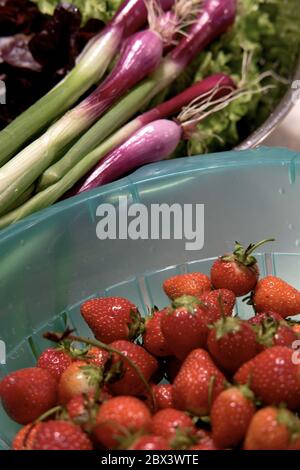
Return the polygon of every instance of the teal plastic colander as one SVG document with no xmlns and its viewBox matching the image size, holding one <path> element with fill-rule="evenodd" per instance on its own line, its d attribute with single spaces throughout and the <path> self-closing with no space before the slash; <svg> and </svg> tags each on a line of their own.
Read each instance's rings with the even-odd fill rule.
<svg viewBox="0 0 300 470">
<path fill-rule="evenodd" d="M 0 377 L 13 370 L 34 365 L 37 356 L 47 345 L 41 334 L 47 330 L 61 330 L 67 323 L 85 335 L 91 334 L 79 315 L 79 306 L 85 299 L 98 295 L 120 295 L 130 298 L 144 313 L 149 305 L 166 306 L 167 299 L 160 288 L 163 280 L 173 274 L 188 271 L 209 272 L 213 257 L 232 249 L 235 240 L 246 243 L 272 236 L 278 241 L 265 247 L 271 252 L 258 255 L 262 275 L 274 273 L 300 289 L 300 155 L 284 149 L 261 148 L 257 150 L 224 153 L 180 159 L 147 166 L 120 181 L 58 204 L 0 232 L 0 338 L 6 345 L 6 364 L 0 366 Z M 118 196 L 127 196 L 129 203 L 140 202 L 148 206 L 154 203 L 205 203 L 205 243 L 202 251 L 185 251 L 185 240 L 99 240 L 96 235 L 96 208 L 102 203 L 118 204 Z M 0 449 L 9 448 L 13 436 L 18 428 L 0 408 Z M 237 309 L 242 318 L 251 315 L 249 308 L 239 302 Z"/>
</svg>

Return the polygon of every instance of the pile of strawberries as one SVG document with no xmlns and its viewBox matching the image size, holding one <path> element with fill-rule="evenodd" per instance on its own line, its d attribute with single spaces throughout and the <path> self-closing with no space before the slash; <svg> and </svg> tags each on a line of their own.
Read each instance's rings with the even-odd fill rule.
<svg viewBox="0 0 300 470">
<path fill-rule="evenodd" d="M 14 439 L 13 450 L 80 450 L 103 449 L 158 450 L 213 450 L 242 448 L 248 450 L 300 450 L 300 420 L 297 414 L 300 410 L 300 359 L 296 350 L 300 329 L 297 323 L 285 318 L 300 314 L 300 292 L 279 278 L 270 276 L 259 280 L 259 271 L 256 259 L 252 254 L 259 244 L 244 248 L 237 243 L 234 252 L 218 258 L 212 265 L 210 277 L 200 273 L 182 274 L 165 280 L 163 288 L 172 303 L 163 310 L 154 309 L 146 319 L 142 319 L 135 305 L 125 298 L 95 298 L 81 305 L 81 314 L 94 334 L 95 340 L 75 336 L 72 331 L 47 333 L 46 337 L 58 343 L 42 353 L 35 367 L 12 372 L 0 382 L 0 394 L 3 406 L 9 416 L 23 426 Z M 255 314 L 250 320 L 242 320 L 234 315 L 236 297 L 250 295 Z"/>
</svg>

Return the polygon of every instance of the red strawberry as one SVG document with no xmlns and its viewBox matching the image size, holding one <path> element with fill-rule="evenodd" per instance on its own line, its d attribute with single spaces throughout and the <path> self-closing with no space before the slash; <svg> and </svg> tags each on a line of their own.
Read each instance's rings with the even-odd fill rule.
<svg viewBox="0 0 300 470">
<path fill-rule="evenodd" d="M 211 279 L 213 286 L 217 289 L 224 288 L 233 291 L 236 296 L 243 296 L 250 292 L 254 289 L 259 277 L 259 270 L 256 258 L 252 255 L 253 251 L 268 241 L 273 241 L 273 239 L 269 239 L 256 244 L 250 244 L 246 250 L 241 244 L 236 242 L 234 253 L 224 255 L 215 261 L 211 269 Z"/>
<path fill-rule="evenodd" d="M 28 368 L 26 369 L 21 369 L 6 376 L 0 383 L 0 394 L 3 407 L 9 416 L 15 421 L 21 424 L 27 424 L 33 422 L 41 415 L 51 408 L 55 406 L 57 402 L 57 382 L 51 373 L 46 370 L 39 368 Z"/>
<path fill-rule="evenodd" d="M 293 350 L 284 346 L 275 346 L 264 351 L 257 355 L 252 361 L 252 366 L 248 372 L 250 372 L 250 384 L 251 388 L 257 397 L 261 399 L 264 404 L 269 405 L 274 405 L 284 403 L 291 409 L 299 409 L 300 405 L 300 365 L 293 363 Z"/>
<path fill-rule="evenodd" d="M 62 375 L 58 384 L 59 402 L 65 404 L 75 396 L 82 394 L 96 393 L 103 382 L 103 371 L 101 368 L 88 364 L 84 361 L 75 361 L 68 367 Z"/>
<path fill-rule="evenodd" d="M 54 349 L 56 348 L 48 348 L 38 357 L 37 367 L 48 370 L 58 381 L 62 374 L 66 369 L 73 361 L 71 354 L 64 349 L 60 348 Z"/>
<path fill-rule="evenodd" d="M 201 429 L 198 429 L 196 434 L 198 441 L 196 444 L 191 447 L 190 446 L 190 450 L 220 450 L 216 445 L 214 442 L 210 433 Z"/>
<path fill-rule="evenodd" d="M 110 384 L 109 387 L 110 391 L 115 395 L 140 395 L 147 394 L 144 383 L 141 378 L 128 362 L 118 354 L 114 353 L 113 356 L 113 364 L 120 363 L 123 371 L 123 376 L 115 382 Z M 112 343 L 111 347 L 121 352 L 131 360 L 136 365 L 146 381 L 149 381 L 151 377 L 155 372 L 158 366 L 156 359 L 140 346 L 128 341 L 121 340 Z"/>
<path fill-rule="evenodd" d="M 210 411 L 211 405 L 224 388 L 225 382 L 225 378 L 221 372 L 216 367 L 208 353 L 202 349 L 196 349 L 190 353 L 184 362 L 173 384 L 173 395 L 174 403 L 176 408 L 190 412 L 198 416 L 207 416 Z"/>
<path fill-rule="evenodd" d="M 95 406 L 94 392 L 90 394 L 82 394 L 74 396 L 66 405 L 66 409 L 71 420 L 76 424 L 80 425 L 87 422 L 90 418 L 90 412 Z"/>
<path fill-rule="evenodd" d="M 254 363 L 255 357 L 242 365 L 235 374 L 234 377 L 234 382 L 241 385 L 248 384 L 246 385 L 251 385 L 252 381 L 252 372 L 254 367 Z"/>
<path fill-rule="evenodd" d="M 87 432 L 91 432 L 95 424 L 95 420 L 99 406 L 99 404 L 112 398 L 112 396 L 104 389 L 99 393 L 99 397 L 96 398 L 94 393 L 84 394 L 79 395 L 75 396 L 68 402 L 66 406 L 66 410 L 71 421 L 75 424 L 81 426 L 83 430 Z"/>
<path fill-rule="evenodd" d="M 151 415 L 147 406 L 141 401 L 134 397 L 124 396 L 117 396 L 105 402 L 100 406 L 96 419 L 96 427 L 94 430 L 94 434 L 97 441 L 107 449 L 111 449 L 118 446 L 121 437 L 125 437 L 129 434 L 143 431 L 146 432 L 150 430 L 151 422 Z"/>
<path fill-rule="evenodd" d="M 163 288 L 167 296 L 172 300 L 186 295 L 191 296 L 199 297 L 206 292 L 211 290 L 211 282 L 208 276 L 204 274 L 196 272 L 197 273 L 191 273 L 176 275 L 164 281 Z"/>
<path fill-rule="evenodd" d="M 279 409 L 272 407 L 266 407 L 256 412 L 250 423 L 245 440 L 244 445 L 244 450 L 300 450 L 300 421 L 293 413 L 286 409 Z"/>
<path fill-rule="evenodd" d="M 32 450 L 92 450 L 92 444 L 86 434 L 82 431 L 80 427 L 72 423 L 65 421 L 53 421 L 55 420 L 41 423 L 35 437 Z"/>
<path fill-rule="evenodd" d="M 161 323 L 162 318 L 168 313 L 168 308 L 161 311 L 154 311 L 152 316 L 148 317 L 145 322 L 145 330 L 143 336 L 143 346 L 147 351 L 155 356 L 161 357 L 170 356 L 171 352 L 168 347 L 166 340 L 162 332 Z"/>
<path fill-rule="evenodd" d="M 223 448 L 235 447 L 244 439 L 250 422 L 255 412 L 254 399 L 254 395 L 247 386 L 243 386 L 241 387 L 232 387 L 220 393 L 214 402 L 211 411 L 211 416 L 212 434 L 213 440 L 218 447 Z"/>
<path fill-rule="evenodd" d="M 237 318 L 229 317 L 224 317 L 214 323 L 208 338 L 208 348 L 210 353 L 217 364 L 222 368 L 228 372 L 233 373 L 244 363 L 254 357 L 257 353 L 256 335 L 254 329 L 248 323 Z"/>
<path fill-rule="evenodd" d="M 91 329 L 98 340 L 108 344 L 114 341 L 123 339 L 126 340 L 131 340 L 136 338 L 140 333 L 141 326 L 143 322 L 136 306 L 127 299 L 119 297 L 108 297 L 106 298 L 95 298 L 84 303 L 81 307 L 81 314 Z"/>
<path fill-rule="evenodd" d="M 167 441 L 167 440 L 160 436 L 150 435 L 146 435 L 140 437 L 135 440 L 133 444 L 129 447 L 129 450 L 137 450 L 141 451 L 142 450 L 146 451 L 165 450 L 170 450 L 170 447 Z"/>
<path fill-rule="evenodd" d="M 284 318 L 296 315 L 300 313 L 300 292 L 296 289 L 278 277 L 272 276 L 267 276 L 259 281 L 254 291 L 253 300 L 254 307 L 257 312 L 265 312 L 270 311 L 278 313 Z"/>
<path fill-rule="evenodd" d="M 86 361 L 89 364 L 102 368 L 104 368 L 110 356 L 110 353 L 100 348 L 91 346 L 93 347 L 90 347 L 86 354 L 87 355 L 82 356 L 82 360 Z"/>
<path fill-rule="evenodd" d="M 249 320 L 248 322 L 255 327 L 257 338 L 257 342 L 259 346 L 259 352 L 269 347 L 276 346 L 283 346 L 292 347 L 293 343 L 298 339 L 297 335 L 289 325 L 279 314 L 271 312 L 266 313 L 262 313 L 258 314 Z"/>
<path fill-rule="evenodd" d="M 28 424 L 20 429 L 13 440 L 12 447 L 13 450 L 31 450 L 37 433 L 41 423 L 37 423 L 35 424 Z"/>
<path fill-rule="evenodd" d="M 196 429 L 192 420 L 186 413 L 173 408 L 169 408 L 158 411 L 152 418 L 151 431 L 155 435 L 164 437 L 173 448 L 181 449 L 190 447 L 195 441 Z"/>
<path fill-rule="evenodd" d="M 152 391 L 155 399 L 156 409 L 159 410 L 167 408 L 172 408 L 173 406 L 173 387 L 171 384 L 167 384 L 163 383 L 165 384 L 152 385 Z"/>
<path fill-rule="evenodd" d="M 210 292 L 206 293 L 200 298 L 208 310 L 209 323 L 212 323 L 221 318 L 223 315 L 228 316 L 232 316 L 234 305 L 235 307 L 236 298 L 235 294 L 231 291 L 227 289 L 217 289 Z"/>
<path fill-rule="evenodd" d="M 188 354 L 191 351 L 197 347 L 202 347 L 206 344 L 207 330 L 206 312 L 202 306 L 201 301 L 194 297 L 188 296 L 183 296 L 173 301 L 168 313 L 164 315 L 161 321 L 162 332 L 169 348 L 178 359 L 183 360 Z"/>
</svg>

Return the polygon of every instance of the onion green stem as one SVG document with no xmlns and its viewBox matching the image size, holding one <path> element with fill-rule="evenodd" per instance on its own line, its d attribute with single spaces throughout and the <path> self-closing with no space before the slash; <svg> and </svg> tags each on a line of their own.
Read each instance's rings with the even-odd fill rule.
<svg viewBox="0 0 300 470">
<path fill-rule="evenodd" d="M 154 97 L 176 79 L 183 69 L 177 64 L 169 59 L 165 59 L 154 73 L 141 84 L 138 85 L 114 107 L 92 126 L 58 162 L 48 168 L 42 176 L 39 185 L 40 190 L 45 188 L 55 183 L 69 171 L 86 155 L 93 150 L 100 144 L 110 135 L 129 120 L 132 116 L 142 109 Z M 122 142 L 116 139 L 116 146 Z"/>
</svg>

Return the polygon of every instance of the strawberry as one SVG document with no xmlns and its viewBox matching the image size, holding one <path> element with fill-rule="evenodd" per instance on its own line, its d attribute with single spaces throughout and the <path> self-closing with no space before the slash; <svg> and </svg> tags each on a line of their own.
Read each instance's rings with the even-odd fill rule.
<svg viewBox="0 0 300 470">
<path fill-rule="evenodd" d="M 55 406 L 57 402 L 57 382 L 51 373 L 46 370 L 39 368 L 26 368 L 8 374 L 0 383 L 0 394 L 3 407 L 9 416 L 15 421 L 21 424 L 27 424 L 33 422 L 41 415 L 51 408 Z"/>
<path fill-rule="evenodd" d="M 296 289 L 278 277 L 272 276 L 267 276 L 259 281 L 255 289 L 253 296 L 253 304 L 256 312 L 265 312 L 270 311 L 278 313 L 284 318 L 296 315 L 300 313 L 300 292 Z"/>
<path fill-rule="evenodd" d="M 245 384 L 250 385 L 251 385 L 252 379 L 252 373 L 254 366 L 254 362 L 255 358 L 252 359 L 244 363 L 237 371 L 234 376 L 234 382 L 241 385 Z"/>
<path fill-rule="evenodd" d="M 165 450 L 169 450 L 171 449 L 166 439 L 165 439 L 161 436 L 150 435 L 146 435 L 144 436 L 138 437 L 134 442 L 129 448 L 129 450 L 137 450 L 141 451 L 142 450 L 146 451 Z"/>
<path fill-rule="evenodd" d="M 273 241 L 273 239 L 265 240 L 256 244 L 250 244 L 246 249 L 241 245 L 237 241 L 233 253 L 219 257 L 213 264 L 211 270 L 211 280 L 214 288 L 219 289 L 224 288 L 233 291 L 236 296 L 242 296 L 247 294 L 253 290 L 257 283 L 259 275 L 259 270 L 256 258 L 252 255 L 253 251 L 268 241 Z"/>
<path fill-rule="evenodd" d="M 163 383 L 164 384 L 152 385 L 152 390 L 154 397 L 157 411 L 158 410 L 159 410 L 167 408 L 172 408 L 173 406 L 173 387 L 171 384 L 167 384 Z"/>
<path fill-rule="evenodd" d="M 96 400 L 95 394 L 92 392 L 88 394 L 82 394 L 74 396 L 66 405 L 66 410 L 71 421 L 75 424 L 81 426 L 83 430 L 90 433 L 95 425 L 95 420 L 96 416 L 99 406 L 99 404 L 112 398 L 112 396 L 104 389 L 100 391 L 99 395 Z"/>
<path fill-rule="evenodd" d="M 165 310 L 159 311 L 153 311 L 152 315 L 146 319 L 145 324 L 145 330 L 143 334 L 143 346 L 147 351 L 155 356 L 161 357 L 170 356 L 171 352 L 168 347 L 166 340 L 162 332 L 161 322 L 163 317 L 168 313 L 168 308 L 163 309 Z"/>
<path fill-rule="evenodd" d="M 91 346 L 87 352 L 83 357 L 82 355 L 82 360 L 86 361 L 89 364 L 102 368 L 104 368 L 110 356 L 110 354 L 106 351 L 102 349 L 97 347 Z"/>
<path fill-rule="evenodd" d="M 164 281 L 163 286 L 164 291 L 168 297 L 172 300 L 186 295 L 191 296 L 199 297 L 206 292 L 211 290 L 211 282 L 208 276 L 202 273 L 194 272 L 196 273 L 191 273 L 176 275 Z"/>
<path fill-rule="evenodd" d="M 115 395 L 145 395 L 146 393 L 145 385 L 141 379 L 141 378 L 128 362 L 118 354 L 114 353 L 112 361 L 115 364 L 119 363 L 123 372 L 123 376 L 115 382 L 110 384 L 109 387 L 110 391 Z M 136 365 L 146 381 L 148 381 L 155 372 L 158 366 L 156 359 L 140 346 L 124 340 L 123 340 L 113 342 L 110 346 L 115 349 L 121 352 L 131 360 Z"/>
<path fill-rule="evenodd" d="M 13 440 L 12 447 L 13 450 L 31 450 L 37 433 L 41 423 L 37 423 L 35 424 L 28 424 L 20 429 Z"/>
<path fill-rule="evenodd" d="M 256 412 L 250 423 L 245 440 L 244 445 L 244 450 L 300 450 L 300 420 L 291 412 L 284 408 L 266 407 Z"/>
<path fill-rule="evenodd" d="M 300 405 L 300 365 L 293 363 L 293 350 L 284 346 L 274 346 L 258 354 L 251 362 L 251 366 L 248 370 L 248 382 L 256 396 L 266 405 L 275 405 L 285 403 L 291 409 L 299 409 Z M 242 376 L 239 370 L 235 377 L 236 380 L 238 376 Z"/>
<path fill-rule="evenodd" d="M 94 392 L 89 394 L 83 394 L 77 395 L 70 399 L 66 406 L 66 410 L 70 419 L 76 424 L 80 425 L 87 422 L 90 417 L 90 412 L 96 404 L 94 397 Z"/>
<path fill-rule="evenodd" d="M 210 353 L 218 366 L 230 373 L 234 373 L 241 365 L 255 356 L 257 352 L 256 334 L 253 328 L 248 323 L 237 318 L 229 317 L 223 317 L 215 323 L 212 326 L 208 339 L 208 348 Z"/>
<path fill-rule="evenodd" d="M 75 361 L 68 367 L 62 375 L 59 382 L 58 387 L 59 401 L 61 404 L 65 404 L 75 396 L 82 394 L 96 393 L 103 382 L 103 371 L 101 368 L 88 364 L 84 361 Z"/>
<path fill-rule="evenodd" d="M 117 447 L 121 438 L 137 432 L 146 432 L 150 430 L 151 422 L 151 415 L 147 406 L 137 398 L 128 396 L 117 396 L 105 402 L 100 406 L 96 419 L 96 426 L 94 430 L 94 435 L 97 442 L 105 447 L 105 448 L 110 449 Z"/>
<path fill-rule="evenodd" d="M 190 353 L 183 363 L 181 368 L 173 383 L 173 395 L 174 403 L 176 408 L 190 412 L 198 416 L 207 416 L 210 411 L 211 405 L 224 388 L 225 382 L 225 378 L 221 372 L 216 367 L 208 353 L 202 349 L 196 349 Z"/>
<path fill-rule="evenodd" d="M 191 418 L 184 412 L 171 408 L 158 411 L 152 418 L 151 427 L 151 432 L 156 435 L 165 438 L 171 447 L 179 449 L 188 448 L 195 442 L 196 428 Z"/>
<path fill-rule="evenodd" d="M 92 444 L 90 440 L 80 427 L 72 423 L 65 421 L 55 421 L 41 422 L 33 443 L 32 450 L 92 450 Z"/>
<path fill-rule="evenodd" d="M 254 399 L 254 395 L 247 386 L 243 386 L 239 387 L 231 387 L 221 392 L 212 405 L 211 414 L 212 436 L 216 445 L 221 448 L 227 448 L 237 446 L 244 439 L 250 422 L 255 412 Z"/>
<path fill-rule="evenodd" d="M 37 367 L 48 370 L 58 381 L 61 375 L 66 369 L 74 361 L 71 355 L 66 349 L 60 348 L 49 348 L 44 351 L 38 358 Z"/>
<path fill-rule="evenodd" d="M 205 293 L 200 299 L 204 304 L 207 308 L 208 312 L 208 320 L 210 324 L 221 318 L 223 315 L 228 316 L 232 316 L 234 305 L 235 307 L 236 298 L 235 294 L 231 291 L 227 289 L 217 289 L 210 292 Z"/>
<path fill-rule="evenodd" d="M 105 298 L 97 298 L 89 300 L 81 306 L 81 313 L 84 319 L 93 332 L 96 338 L 97 339 L 107 344 L 117 340 L 133 340 L 140 334 L 143 323 L 139 312 L 136 306 L 127 299 L 119 297 L 109 297 Z"/>
<path fill-rule="evenodd" d="M 220 450 L 216 445 L 213 440 L 211 433 L 207 432 L 202 429 L 198 429 L 196 433 L 197 439 L 197 443 L 191 447 L 190 446 L 190 450 Z"/>
<path fill-rule="evenodd" d="M 266 313 L 261 313 L 248 320 L 249 323 L 254 326 L 256 333 L 258 346 L 259 352 L 269 347 L 276 346 L 283 346 L 292 347 L 294 341 L 298 339 L 297 335 L 289 325 L 279 314 L 272 312 Z"/>
<path fill-rule="evenodd" d="M 161 322 L 162 331 L 169 348 L 178 359 L 183 360 L 188 354 L 191 351 L 197 347 L 202 347 L 206 344 L 207 328 L 206 313 L 202 307 L 201 301 L 195 297 L 189 296 L 184 296 L 177 299 L 172 302 L 172 308 L 169 309 L 168 313 L 163 316 Z"/>
</svg>

